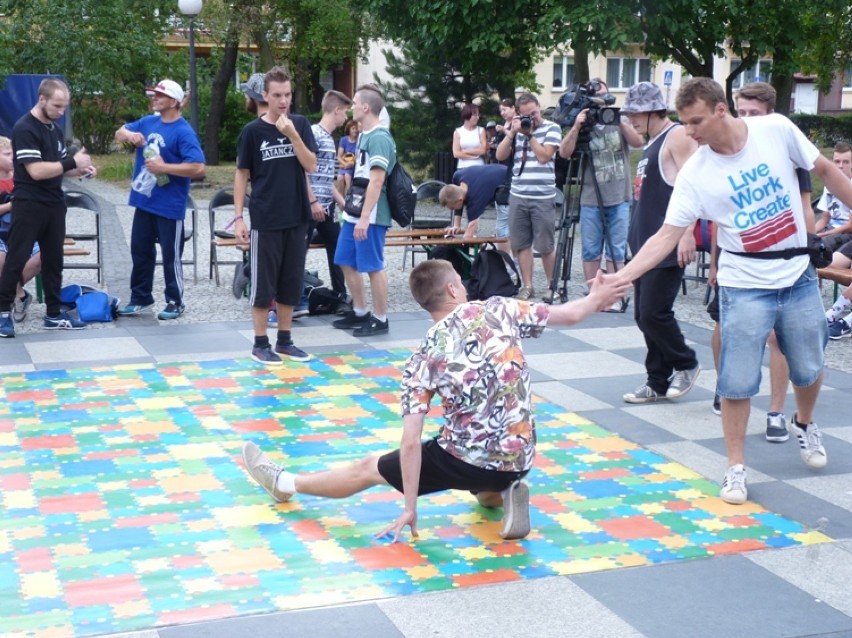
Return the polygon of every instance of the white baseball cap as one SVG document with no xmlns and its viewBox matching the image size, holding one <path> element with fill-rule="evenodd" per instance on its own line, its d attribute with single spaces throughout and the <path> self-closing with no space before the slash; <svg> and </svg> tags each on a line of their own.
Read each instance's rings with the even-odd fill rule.
<svg viewBox="0 0 852 638">
<path fill-rule="evenodd" d="M 185 96 L 185 93 L 179 84 L 171 80 L 162 80 L 154 87 L 146 87 L 146 93 L 151 94 L 156 92 L 163 94 L 180 102 L 182 102 Z"/>
</svg>

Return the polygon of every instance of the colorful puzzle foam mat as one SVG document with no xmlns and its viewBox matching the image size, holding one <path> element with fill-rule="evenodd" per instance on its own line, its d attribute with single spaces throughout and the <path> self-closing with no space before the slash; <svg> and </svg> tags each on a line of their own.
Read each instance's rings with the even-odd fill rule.
<svg viewBox="0 0 852 638">
<path fill-rule="evenodd" d="M 545 576 L 569 574 L 827 540 L 822 535 L 752 504 L 730 507 L 716 498 L 717 487 L 690 470 L 608 432 L 605 428 L 544 402 L 536 402 L 539 443 L 536 468 L 530 473 L 532 534 L 518 543 L 499 539 L 500 511 L 481 508 L 469 493 L 446 493 L 420 499 L 418 541 L 393 544 L 373 536 L 400 513 L 401 499 L 391 488 L 374 489 L 343 501 L 298 496 L 292 503 L 276 504 L 244 473 L 239 456 L 243 441 L 251 439 L 293 470 L 316 470 L 394 448 L 399 442 L 398 387 L 404 350 L 378 350 L 325 356 L 306 363 L 263 369 L 248 360 L 124 366 L 2 375 L 0 412 L 0 636 L 83 636 L 289 609 L 304 608 Z M 435 433 L 438 421 L 430 419 L 427 429 Z"/>
</svg>

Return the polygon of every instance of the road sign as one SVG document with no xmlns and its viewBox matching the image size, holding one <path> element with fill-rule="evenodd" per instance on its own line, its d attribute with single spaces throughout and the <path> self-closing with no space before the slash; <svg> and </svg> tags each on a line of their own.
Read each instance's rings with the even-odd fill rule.
<svg viewBox="0 0 852 638">
<path fill-rule="evenodd" d="M 667 86 L 671 86 L 673 82 L 673 71 L 671 70 L 668 70 L 664 71 L 664 85 Z"/>
</svg>

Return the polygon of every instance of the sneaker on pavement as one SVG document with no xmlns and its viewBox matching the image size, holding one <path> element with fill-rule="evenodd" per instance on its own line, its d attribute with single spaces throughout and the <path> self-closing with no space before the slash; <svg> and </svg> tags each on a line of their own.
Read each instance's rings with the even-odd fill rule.
<svg viewBox="0 0 852 638">
<path fill-rule="evenodd" d="M 667 397 L 658 393 L 646 384 L 644 384 L 633 391 L 623 395 L 623 400 L 628 403 L 639 404 L 650 403 L 665 400 L 668 398 Z"/>
<path fill-rule="evenodd" d="M 852 335 L 852 326 L 844 319 L 839 319 L 828 324 L 829 339 L 834 340 L 838 340 L 844 337 Z"/>
<path fill-rule="evenodd" d="M 165 308 L 157 314 L 157 318 L 160 320 L 169 320 L 176 319 L 184 313 L 185 307 L 184 305 L 178 305 L 172 302 L 168 302 Z"/>
<path fill-rule="evenodd" d="M 130 316 L 139 314 L 151 308 L 154 304 L 129 304 L 117 310 L 117 314 L 120 316 Z"/>
<path fill-rule="evenodd" d="M 767 412 L 766 433 L 766 440 L 772 442 L 786 442 L 789 438 L 789 433 L 787 427 L 785 418 L 783 413 L 775 412 Z"/>
<path fill-rule="evenodd" d="M 353 332 L 353 336 L 359 337 L 379 335 L 388 333 L 389 329 L 389 322 L 387 319 L 384 321 L 380 321 L 371 315 L 370 321 L 356 328 Z"/>
<path fill-rule="evenodd" d="M 721 485 L 720 493 L 720 497 L 724 502 L 737 505 L 745 503 L 747 499 L 747 479 L 745 467 L 741 464 L 737 464 L 728 468 Z"/>
<path fill-rule="evenodd" d="M 14 324 L 11 312 L 2 312 L 0 315 L 0 337 L 7 338 L 15 338 L 15 331 Z"/>
<path fill-rule="evenodd" d="M 528 301 L 534 297 L 535 293 L 534 289 L 530 287 L 522 286 L 514 298 L 524 301 Z"/>
<path fill-rule="evenodd" d="M 310 355 L 299 348 L 292 343 L 284 345 L 280 344 L 276 344 L 275 349 L 275 353 L 294 361 L 308 361 L 312 358 Z"/>
<path fill-rule="evenodd" d="M 267 325 L 273 327 L 277 327 L 278 322 L 277 315 L 277 310 L 273 309 L 269 309 L 267 317 Z"/>
<path fill-rule="evenodd" d="M 43 327 L 50 330 L 54 329 L 79 330 L 86 328 L 87 324 L 84 322 L 72 317 L 68 312 L 62 312 L 55 317 L 50 317 L 45 315 L 43 322 Z"/>
<path fill-rule="evenodd" d="M 525 538 L 531 531 L 529 508 L 529 488 L 523 481 L 517 480 L 502 492 L 503 502 L 503 515 L 500 536 L 508 540 Z"/>
<path fill-rule="evenodd" d="M 821 433 L 818 428 L 816 423 L 812 422 L 806 425 L 798 423 L 796 414 L 793 418 L 794 430 L 798 439 L 800 448 L 800 454 L 802 459 L 809 468 L 816 469 L 821 469 L 825 467 L 827 463 L 827 455 L 821 441 Z"/>
<path fill-rule="evenodd" d="M 286 502 L 292 497 L 291 493 L 283 492 L 277 488 L 277 478 L 283 469 L 276 465 L 252 442 L 246 442 L 243 447 L 242 456 L 246 469 L 251 477 L 277 502 Z"/>
<path fill-rule="evenodd" d="M 358 316 L 354 310 L 346 313 L 343 317 L 332 322 L 332 327 L 339 329 L 351 329 L 368 324 L 372 318 L 372 314 L 368 312 L 364 315 Z"/>
<path fill-rule="evenodd" d="M 294 319 L 300 318 L 309 315 L 309 307 L 307 303 L 303 304 L 301 302 L 298 306 L 294 307 L 293 314 Z"/>
<path fill-rule="evenodd" d="M 687 370 L 675 371 L 669 379 L 669 386 L 666 393 L 666 397 L 670 399 L 678 398 L 683 396 L 691 390 L 701 370 L 700 365 L 696 365 L 693 369 Z"/>
<path fill-rule="evenodd" d="M 272 349 L 271 345 L 268 344 L 261 347 L 253 347 L 251 354 L 251 358 L 255 361 L 268 366 L 280 365 L 283 363 L 280 357 Z"/>
<path fill-rule="evenodd" d="M 240 299 L 245 294 L 246 288 L 250 281 L 250 277 L 246 272 L 246 264 L 241 262 L 236 264 L 234 276 L 232 284 L 232 293 L 236 299 Z"/>
<path fill-rule="evenodd" d="M 16 322 L 22 322 L 26 317 L 27 312 L 32 302 L 33 297 L 28 291 L 24 290 L 24 298 L 15 298 L 12 311 L 13 315 L 13 320 Z"/>
<path fill-rule="evenodd" d="M 716 393 L 713 400 L 712 409 L 713 413 L 720 417 L 721 414 L 721 400 L 720 396 Z"/>
</svg>

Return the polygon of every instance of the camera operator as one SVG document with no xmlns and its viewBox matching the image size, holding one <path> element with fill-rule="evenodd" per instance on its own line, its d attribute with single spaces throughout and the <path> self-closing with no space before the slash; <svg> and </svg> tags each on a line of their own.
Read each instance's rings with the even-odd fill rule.
<svg viewBox="0 0 852 638">
<path fill-rule="evenodd" d="M 577 116 L 571 128 L 559 145 L 559 154 L 564 158 L 569 159 L 578 147 L 578 139 L 583 146 L 588 135 L 588 148 L 594 169 L 593 176 L 588 163 L 582 177 L 582 189 L 580 223 L 584 277 L 587 281 L 593 279 L 599 269 L 606 237 L 604 231 L 606 227 L 610 241 L 607 247 L 607 272 L 612 272 L 623 267 L 625 259 L 631 192 L 629 161 L 629 147 L 639 148 L 643 146 L 643 138 L 626 122 L 608 125 L 600 124 L 586 125 L 590 110 L 586 107 Z M 589 83 L 597 86 L 596 96 L 602 98 L 608 94 L 608 85 L 598 78 Z M 594 177 L 599 188 L 601 197 L 600 206 L 597 197 Z M 602 223 L 606 215 L 606 226 Z"/>
<path fill-rule="evenodd" d="M 509 203 L 509 214 L 510 240 L 512 250 L 516 253 L 522 279 L 522 287 L 517 296 L 520 300 L 529 300 L 534 296 L 533 279 L 533 248 L 541 254 L 542 263 L 548 282 L 552 279 L 555 260 L 555 170 L 554 157 L 560 142 L 561 131 L 558 125 L 542 117 L 538 100 L 534 95 L 525 92 L 519 95 L 516 101 L 518 115 L 514 117 L 496 151 L 496 159 L 501 162 L 513 155 L 512 176 Z"/>
</svg>

